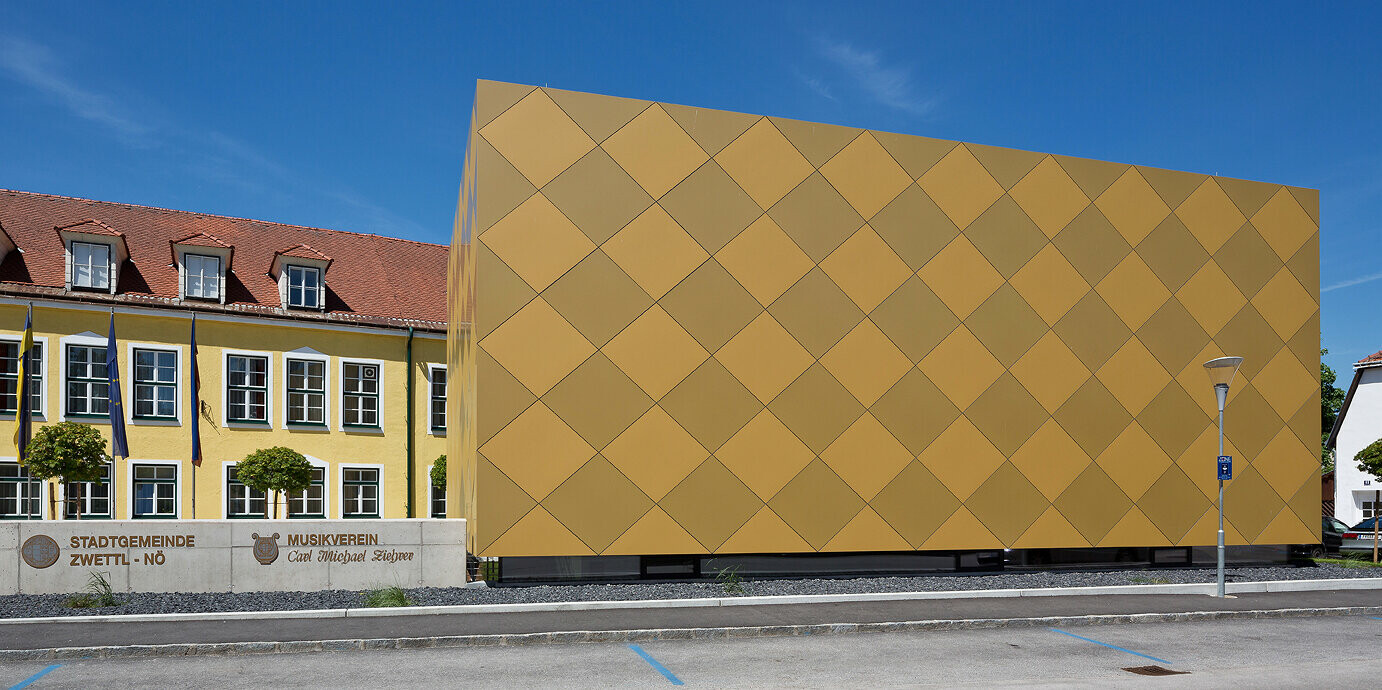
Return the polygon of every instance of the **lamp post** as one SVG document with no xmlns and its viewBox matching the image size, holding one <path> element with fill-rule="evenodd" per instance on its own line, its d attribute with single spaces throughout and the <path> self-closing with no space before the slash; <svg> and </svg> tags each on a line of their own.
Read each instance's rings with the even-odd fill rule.
<svg viewBox="0 0 1382 690">
<path fill-rule="evenodd" d="M 1223 418 L 1230 385 L 1243 360 L 1242 357 L 1229 356 L 1213 359 L 1203 364 L 1213 384 L 1218 406 L 1219 456 L 1223 456 L 1223 447 L 1224 429 Z M 1219 524 L 1217 538 L 1217 596 L 1221 598 L 1225 596 L 1225 544 L 1224 521 L 1224 477 L 1219 474 L 1218 485 L 1218 498 Z"/>
</svg>

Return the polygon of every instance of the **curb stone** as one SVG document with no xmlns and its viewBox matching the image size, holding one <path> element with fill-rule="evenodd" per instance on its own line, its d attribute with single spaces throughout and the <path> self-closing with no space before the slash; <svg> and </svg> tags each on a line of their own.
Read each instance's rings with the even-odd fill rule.
<svg viewBox="0 0 1382 690">
<path fill-rule="evenodd" d="M 1004 619 L 999 618 L 732 627 L 546 632 L 532 633 L 399 638 L 345 639 L 340 640 L 72 647 L 24 650 L 0 650 L 0 663 L 23 661 L 237 655 L 395 649 L 515 646 L 554 644 L 668 641 L 905 632 L 1160 623 L 1382 614 L 1382 606 L 1311 608 L 1234 611 L 1213 611 L 1041 617 Z"/>
<path fill-rule="evenodd" d="M 892 601 L 1143 594 L 1213 595 L 1216 583 L 1203 583 L 1116 585 L 1069 587 L 802 595 L 783 595 L 636 600 L 605 600 L 499 604 L 473 604 L 384 608 L 358 608 L 150 614 L 119 614 L 0 619 L 0 626 L 19 624 L 61 623 L 156 622 L 229 620 L 385 617 L 452 614 L 473 614 L 667 608 L 685 608 Z M 1229 594 L 1341 590 L 1382 589 L 1382 577 L 1234 582 L 1226 585 Z"/>
</svg>

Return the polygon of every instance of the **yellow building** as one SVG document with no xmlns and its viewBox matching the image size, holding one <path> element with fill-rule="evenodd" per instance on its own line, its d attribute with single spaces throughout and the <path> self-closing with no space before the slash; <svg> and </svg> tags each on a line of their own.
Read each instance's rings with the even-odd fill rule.
<svg viewBox="0 0 1382 690">
<path fill-rule="evenodd" d="M 443 246 L 376 236 L 22 192 L 0 191 L 0 423 L 9 451 L 0 456 L 0 518 L 52 517 L 66 505 L 65 516 L 85 519 L 262 517 L 422 517 L 445 512 L 445 492 L 430 489 L 429 468 L 446 449 L 445 301 L 442 282 L 449 250 Z M 108 469 L 108 484 L 63 486 L 35 484 L 17 463 L 11 433 L 16 405 L 16 354 L 30 304 L 38 359 L 31 391 L 35 430 L 64 419 L 94 424 L 109 438 L 107 331 L 114 314 L 122 401 L 130 456 Z M 234 481 L 234 464 L 256 449 L 283 445 L 304 454 L 314 466 L 314 487 L 270 509 L 265 497 Z M 195 314 L 202 465 L 191 463 L 193 399 L 192 326 Z"/>
<path fill-rule="evenodd" d="M 1319 370 L 1318 195 L 1314 190 L 1118 163 L 482 80 L 477 88 L 453 246 L 450 286 L 453 305 L 474 305 L 475 326 L 452 323 L 450 352 L 461 432 L 447 439 L 463 473 L 471 552 L 479 556 L 528 557 L 931 552 L 1012 548 L 1189 547 L 1216 543 L 1216 401 L 1201 362 L 1226 354 L 1245 357 L 1228 404 L 1227 451 L 1238 463 L 1226 490 L 1229 544 L 1319 543 Z"/>
</svg>

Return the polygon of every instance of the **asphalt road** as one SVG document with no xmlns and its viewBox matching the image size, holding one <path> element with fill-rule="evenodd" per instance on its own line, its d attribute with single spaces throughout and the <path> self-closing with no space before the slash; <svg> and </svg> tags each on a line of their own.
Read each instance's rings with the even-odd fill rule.
<svg viewBox="0 0 1382 690">
<path fill-rule="evenodd" d="M 1378 651 L 1382 644 L 1382 617 L 1352 616 L 1076 627 L 1062 629 L 1026 628 L 662 642 L 641 644 L 586 644 L 340 652 L 255 656 L 106 659 L 0 664 L 0 687 L 32 681 L 32 688 L 114 686 L 211 688 L 320 687 L 672 687 L 679 683 L 689 687 L 875 687 L 1027 684 L 1054 686 L 1103 686 L 1135 683 L 1203 687 L 1302 687 L 1326 682 L 1332 686 L 1375 687 Z M 1162 678 L 1140 677 L 1122 669 L 1150 665 L 1186 673 Z"/>
<path fill-rule="evenodd" d="M 1241 594 L 1224 600 L 1202 595 L 1109 595 L 869 602 L 688 608 L 665 608 L 478 614 L 451 614 L 321 619 L 231 620 L 172 622 L 37 623 L 0 625 L 0 650 L 117 645 L 390 638 L 590 630 L 723 627 L 990 618 L 1016 618 L 1164 612 L 1382 606 L 1382 590 L 1344 590 L 1334 591 Z"/>
</svg>

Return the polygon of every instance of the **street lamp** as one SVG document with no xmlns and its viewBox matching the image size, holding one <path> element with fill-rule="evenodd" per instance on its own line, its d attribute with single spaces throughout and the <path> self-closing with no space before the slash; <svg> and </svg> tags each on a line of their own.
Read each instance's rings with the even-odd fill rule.
<svg viewBox="0 0 1382 690">
<path fill-rule="evenodd" d="M 1242 357 L 1230 356 L 1213 359 L 1203 364 L 1213 385 L 1218 407 L 1219 457 L 1223 457 L 1223 444 L 1224 431 L 1223 418 L 1230 385 L 1243 360 Z M 1224 476 L 1221 471 L 1218 475 L 1218 497 L 1219 525 L 1217 539 L 1217 596 L 1221 598 L 1225 596 L 1225 562 L 1224 503 Z"/>
</svg>

